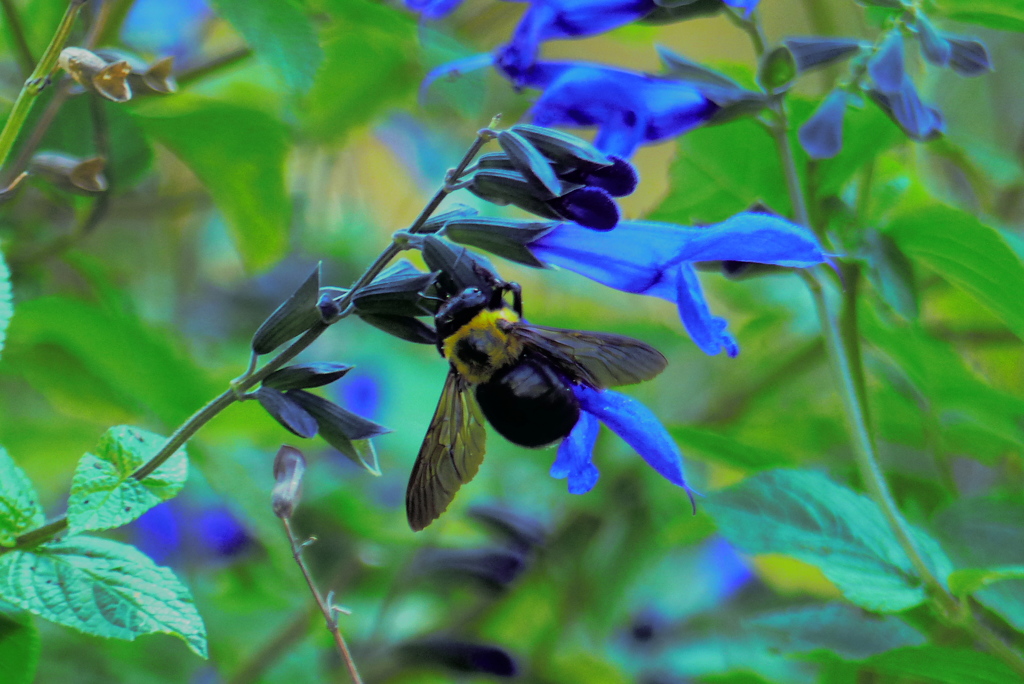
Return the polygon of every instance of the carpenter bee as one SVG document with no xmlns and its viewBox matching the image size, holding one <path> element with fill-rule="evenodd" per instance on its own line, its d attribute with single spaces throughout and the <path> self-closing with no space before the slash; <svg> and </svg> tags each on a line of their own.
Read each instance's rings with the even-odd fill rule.
<svg viewBox="0 0 1024 684">
<path fill-rule="evenodd" d="M 445 511 L 461 485 L 473 479 L 485 454 L 484 417 L 506 440 L 532 449 L 547 446 L 567 436 L 579 418 L 580 406 L 572 385 L 580 384 L 596 389 L 637 383 L 653 378 L 667 366 L 667 359 L 653 347 L 632 338 L 614 334 L 561 329 L 531 324 L 523 320 L 521 291 L 516 283 L 495 282 L 468 288 L 444 301 L 435 316 L 439 352 L 450 362 L 450 369 L 437 407 L 412 470 L 406 496 L 407 517 L 412 530 L 422 530 Z M 512 294 L 512 306 L 507 305 L 507 294 Z"/>
</svg>

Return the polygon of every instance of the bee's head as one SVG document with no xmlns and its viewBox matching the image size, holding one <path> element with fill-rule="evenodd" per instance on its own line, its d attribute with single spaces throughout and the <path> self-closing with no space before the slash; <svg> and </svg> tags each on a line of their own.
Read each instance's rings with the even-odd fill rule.
<svg viewBox="0 0 1024 684">
<path fill-rule="evenodd" d="M 471 287 L 451 297 L 441 305 L 435 316 L 435 324 L 439 339 L 442 340 L 455 332 L 470 321 L 481 311 L 488 307 L 492 296 L 479 288 Z"/>
</svg>

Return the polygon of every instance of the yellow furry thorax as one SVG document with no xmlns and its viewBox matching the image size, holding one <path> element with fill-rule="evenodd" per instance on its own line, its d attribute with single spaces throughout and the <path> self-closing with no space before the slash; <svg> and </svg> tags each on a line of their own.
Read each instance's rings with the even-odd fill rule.
<svg viewBox="0 0 1024 684">
<path fill-rule="evenodd" d="M 495 310 L 485 309 L 443 341 L 443 353 L 455 370 L 469 382 L 477 384 L 488 381 L 497 370 L 516 361 L 522 353 L 523 346 L 521 341 L 509 334 L 512 324 L 519 321 L 519 316 L 510 308 L 505 307 Z"/>
</svg>

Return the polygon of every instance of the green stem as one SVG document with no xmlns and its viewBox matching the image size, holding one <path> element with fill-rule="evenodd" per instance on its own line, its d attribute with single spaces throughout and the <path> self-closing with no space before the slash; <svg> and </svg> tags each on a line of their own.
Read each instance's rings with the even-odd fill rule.
<svg viewBox="0 0 1024 684">
<path fill-rule="evenodd" d="M 188 441 L 194 434 L 228 406 L 240 400 L 244 392 L 287 363 L 313 343 L 330 325 L 326 323 L 320 321 L 257 371 L 248 373 L 234 382 L 232 387 L 215 398 L 186 420 L 167 440 L 158 452 L 131 475 L 134 479 L 141 480 L 150 475 Z M 66 515 L 53 521 L 19 536 L 14 547 L 0 549 L 0 555 L 11 551 L 29 548 L 48 541 L 67 529 L 68 521 Z M 401 250 L 393 241 L 371 264 L 339 303 L 341 309 L 346 308 L 350 302 L 354 292 L 374 279 Z M 438 190 L 407 231 L 416 234 L 449 193 L 447 182 Z M 461 175 L 486 142 L 494 138 L 491 129 L 483 129 L 456 168 L 451 172 L 450 177 Z"/>
<path fill-rule="evenodd" d="M 23 70 L 23 74 L 30 74 L 36 61 L 32 54 L 31 49 L 27 41 L 22 24 L 13 0 L 0 0 L 2 7 L 10 28 L 10 32 L 14 40 L 14 46 Z"/>
<path fill-rule="evenodd" d="M 78 13 L 87 0 L 71 0 L 67 9 L 48 47 L 20 91 L 2 131 L 0 131 L 0 168 L 5 163 L 36 98 L 49 82 L 50 76 L 56 66 L 58 58 L 67 41 Z"/>
</svg>

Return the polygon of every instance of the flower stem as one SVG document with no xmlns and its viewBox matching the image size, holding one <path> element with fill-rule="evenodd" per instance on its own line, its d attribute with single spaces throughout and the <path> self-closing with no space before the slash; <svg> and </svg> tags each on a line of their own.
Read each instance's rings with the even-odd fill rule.
<svg viewBox="0 0 1024 684">
<path fill-rule="evenodd" d="M 333 636 L 340 655 L 348 670 L 350 676 L 354 684 L 362 684 L 362 680 L 343 636 L 340 631 L 337 618 L 334 614 L 334 608 L 326 601 L 317 588 L 309 570 L 302 556 L 302 544 L 297 540 L 288 518 L 282 518 L 282 522 L 291 546 L 293 557 L 298 565 L 319 609 L 324 616 L 328 629 Z"/>
<path fill-rule="evenodd" d="M 197 432 L 218 414 L 243 396 L 244 392 L 287 363 L 308 347 L 329 327 L 328 323 L 318 322 L 255 373 L 251 370 L 232 383 L 232 387 L 213 399 L 184 422 L 167 440 L 158 452 L 131 475 L 134 479 L 141 480 L 150 475 L 165 462 Z M 65 515 L 51 522 L 18 536 L 15 546 L 0 549 L 0 554 L 33 547 L 52 539 L 67 529 L 68 521 Z M 402 249 L 393 241 L 389 246 L 382 251 L 339 302 L 341 309 L 345 309 L 358 289 L 373 280 Z M 475 140 L 456 168 L 450 172 L 449 177 L 456 177 L 462 173 L 484 145 L 494 137 L 494 133 L 488 128 L 480 131 Z M 407 231 L 416 234 L 450 192 L 445 181 Z M 490 126 L 496 125 L 496 118 Z"/>
<path fill-rule="evenodd" d="M 58 58 L 67 41 L 78 13 L 87 0 L 71 0 L 59 25 L 46 50 L 20 91 L 0 135 L 0 168 L 5 163 L 36 98 L 49 83 L 50 77 L 56 66 Z"/>
</svg>

